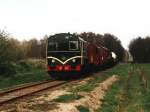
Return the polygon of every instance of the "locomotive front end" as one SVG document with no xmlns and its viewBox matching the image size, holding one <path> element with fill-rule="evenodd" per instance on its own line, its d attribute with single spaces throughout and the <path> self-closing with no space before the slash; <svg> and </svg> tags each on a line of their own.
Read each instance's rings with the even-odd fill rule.
<svg viewBox="0 0 150 112">
<path fill-rule="evenodd" d="M 80 72 L 82 63 L 83 54 L 81 48 L 82 50 L 82 44 L 79 40 L 78 36 L 67 33 L 63 33 L 61 34 L 57 34 L 48 38 L 47 55 L 48 68 L 48 72 L 51 76 L 56 73 L 67 73 L 76 72 Z"/>
</svg>

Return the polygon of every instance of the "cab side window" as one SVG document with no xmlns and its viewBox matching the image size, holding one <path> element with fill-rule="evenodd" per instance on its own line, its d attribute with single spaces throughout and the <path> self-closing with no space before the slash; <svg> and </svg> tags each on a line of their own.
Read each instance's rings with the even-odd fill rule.
<svg viewBox="0 0 150 112">
<path fill-rule="evenodd" d="M 57 50 L 57 43 L 55 42 L 49 42 L 48 45 L 48 49 L 49 51 L 53 51 Z"/>
<path fill-rule="evenodd" d="M 69 50 L 77 50 L 78 48 L 78 41 L 69 41 Z"/>
</svg>

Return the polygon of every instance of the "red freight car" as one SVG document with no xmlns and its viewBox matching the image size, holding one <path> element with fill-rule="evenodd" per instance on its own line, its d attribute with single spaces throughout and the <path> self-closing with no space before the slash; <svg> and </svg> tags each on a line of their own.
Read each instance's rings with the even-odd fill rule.
<svg viewBox="0 0 150 112">
<path fill-rule="evenodd" d="M 111 57 L 111 52 L 106 48 L 102 46 L 99 46 L 94 43 L 89 43 L 87 46 L 87 51 L 88 63 L 98 66 L 106 64 L 107 62 L 111 60 L 112 56 Z"/>
</svg>

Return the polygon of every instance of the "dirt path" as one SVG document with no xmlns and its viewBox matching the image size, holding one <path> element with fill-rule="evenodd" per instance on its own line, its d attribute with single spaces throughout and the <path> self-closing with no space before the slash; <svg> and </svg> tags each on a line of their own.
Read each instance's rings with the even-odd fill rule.
<svg viewBox="0 0 150 112">
<path fill-rule="evenodd" d="M 91 112 L 93 112 L 100 107 L 102 103 L 101 101 L 104 97 L 106 93 L 106 92 L 109 88 L 115 81 L 119 80 L 119 77 L 116 75 L 112 75 L 114 76 L 110 77 L 98 85 L 94 90 L 89 93 L 84 92 L 86 93 L 81 92 L 83 93 L 79 93 L 79 94 L 84 96 L 84 98 L 82 98 L 73 102 L 69 103 L 59 103 L 57 104 L 57 108 L 52 110 L 47 111 L 49 112 L 79 112 L 77 108 L 75 107 L 80 106 L 88 107 L 90 111 Z"/>
</svg>

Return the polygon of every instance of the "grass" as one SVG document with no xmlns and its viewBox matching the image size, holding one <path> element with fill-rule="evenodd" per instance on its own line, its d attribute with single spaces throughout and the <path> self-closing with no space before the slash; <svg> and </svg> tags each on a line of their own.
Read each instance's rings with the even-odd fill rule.
<svg viewBox="0 0 150 112">
<path fill-rule="evenodd" d="M 83 106 L 77 106 L 77 108 L 79 111 L 80 112 L 90 112 L 88 108 Z"/>
<path fill-rule="evenodd" d="M 104 98 L 104 101 L 101 108 L 98 109 L 97 112 L 150 112 L 150 85 L 145 86 L 142 79 L 143 76 L 146 76 L 146 80 L 150 81 L 150 76 L 147 74 L 150 74 L 150 64 L 137 64 L 133 65 L 129 64 L 124 64 L 117 66 L 110 71 L 106 71 L 105 73 L 112 75 L 112 74 L 116 74 L 120 76 L 121 77 L 120 81 L 115 83 L 110 90 L 109 90 Z M 142 73 L 138 71 L 143 69 L 145 71 L 141 76 L 140 73 Z"/>
<path fill-rule="evenodd" d="M 14 65 L 16 70 L 16 74 L 15 75 L 11 75 L 11 74 L 7 76 L 1 75 L 0 78 L 0 89 L 1 89 L 17 85 L 27 83 L 40 81 L 49 79 L 50 78 L 46 71 L 45 70 L 45 69 L 39 67 L 35 67 L 34 65 L 29 63 L 25 61 L 22 61 Z"/>
<path fill-rule="evenodd" d="M 89 92 L 93 90 L 97 85 L 99 83 L 103 81 L 107 78 L 115 74 L 120 76 L 121 77 L 127 76 L 126 75 L 125 71 L 128 71 L 128 67 L 129 68 L 131 67 L 127 64 L 120 64 L 118 65 L 112 69 L 110 70 L 103 71 L 101 74 L 101 76 L 93 76 L 93 79 L 89 80 L 86 84 L 80 85 L 75 88 L 73 88 L 69 91 L 72 92 L 76 92 L 74 93 L 81 92 Z"/>
<path fill-rule="evenodd" d="M 114 111 L 115 112 L 117 106 L 119 102 L 117 98 L 117 95 L 119 91 L 120 87 L 121 84 L 122 86 L 122 82 L 120 81 L 116 82 L 115 84 L 113 84 L 111 88 L 104 98 L 102 106 L 102 110 L 101 108 L 96 111 L 97 112 L 113 112 Z"/>
<path fill-rule="evenodd" d="M 99 83 L 106 79 L 106 78 L 110 76 L 106 74 L 104 76 L 103 74 L 100 76 L 93 76 L 93 79 L 92 79 L 86 82 L 88 83 L 81 85 L 80 85 L 74 88 L 72 88 L 71 87 L 70 92 L 76 93 L 81 92 L 89 92 L 93 90 L 97 85 Z"/>
<path fill-rule="evenodd" d="M 16 85 L 27 83 L 40 81 L 49 79 L 50 78 L 46 72 L 47 71 L 45 71 L 41 69 L 32 69 L 31 71 L 22 73 L 18 73 L 14 76 L 12 77 L 1 77 L 0 80 L 0 89 L 6 88 L 9 87 Z"/>
<path fill-rule="evenodd" d="M 67 95 L 62 95 L 52 101 L 59 102 L 69 102 L 74 100 L 78 100 L 78 99 L 82 98 L 82 96 L 75 94 L 65 94 Z"/>
</svg>

